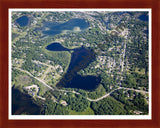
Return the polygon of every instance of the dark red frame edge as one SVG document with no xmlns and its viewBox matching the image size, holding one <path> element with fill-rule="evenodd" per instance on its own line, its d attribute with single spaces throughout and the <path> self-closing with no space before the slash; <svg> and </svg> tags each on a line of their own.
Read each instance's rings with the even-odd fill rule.
<svg viewBox="0 0 160 128">
<path fill-rule="evenodd" d="M 111 127 L 122 128 L 126 127 L 159 128 L 160 126 L 160 96 L 159 92 L 160 90 L 159 83 L 160 85 L 160 70 L 159 66 L 160 62 L 159 51 L 159 40 L 160 32 L 157 30 L 160 30 L 160 24 L 159 26 L 160 20 L 159 16 L 160 4 L 160 0 L 136 0 L 132 1 L 126 0 L 111 0 L 113 1 L 97 0 L 60 0 L 58 1 L 54 0 L 50 1 L 48 0 L 42 1 L 34 0 L 30 1 L 24 0 L 16 0 L 12 1 L 6 0 L 1 0 L 0 3 L 0 128 L 26 128 L 31 127 L 36 128 L 44 128 L 59 127 L 64 128 L 71 127 L 88 128 L 92 127 L 101 128 Z M 8 117 L 8 60 L 8 9 L 10 8 L 151 8 L 152 10 L 152 120 L 9 120 Z"/>
</svg>

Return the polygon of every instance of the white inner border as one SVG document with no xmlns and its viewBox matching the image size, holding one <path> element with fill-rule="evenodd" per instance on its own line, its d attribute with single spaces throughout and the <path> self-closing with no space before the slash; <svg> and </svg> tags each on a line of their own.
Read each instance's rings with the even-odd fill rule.
<svg viewBox="0 0 160 128">
<path fill-rule="evenodd" d="M 46 120 L 55 120 L 60 119 L 67 120 L 74 119 L 72 120 L 81 119 L 87 119 L 92 120 L 96 119 L 105 120 L 119 120 L 130 119 L 137 120 L 141 119 L 146 120 L 151 120 L 152 118 L 152 110 L 151 106 L 152 102 L 152 97 L 151 79 L 152 74 L 151 69 L 151 59 L 152 55 L 151 50 L 152 45 L 151 44 L 151 8 L 141 9 L 128 9 L 122 8 L 120 9 L 9 9 L 9 47 L 9 94 L 9 101 L 8 105 L 9 111 L 9 119 L 12 120 L 25 119 L 23 120 L 29 119 L 29 120 L 33 119 Z M 111 12 L 118 11 L 140 11 L 138 12 L 144 11 L 148 11 L 149 13 L 149 115 L 11 115 L 11 77 L 11 39 L 11 15 L 12 11 L 113 11 Z"/>
</svg>

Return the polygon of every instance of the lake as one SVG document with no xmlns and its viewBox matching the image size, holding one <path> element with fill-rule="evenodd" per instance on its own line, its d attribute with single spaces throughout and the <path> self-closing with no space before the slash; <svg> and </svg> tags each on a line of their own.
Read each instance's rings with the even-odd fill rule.
<svg viewBox="0 0 160 128">
<path fill-rule="evenodd" d="M 59 43 L 55 43 L 57 42 L 53 43 L 47 46 L 46 49 L 50 51 L 68 51 L 70 50 L 64 47 Z"/>
<path fill-rule="evenodd" d="M 141 15 L 137 18 L 143 21 L 148 21 L 149 20 L 148 15 Z"/>
<path fill-rule="evenodd" d="M 21 26 L 23 27 L 28 25 L 29 21 L 29 18 L 27 16 L 23 16 L 19 18 L 16 20 L 16 24 L 17 23 Z"/>
<path fill-rule="evenodd" d="M 63 23 L 53 22 L 45 22 L 43 23 L 43 27 L 41 28 L 36 28 L 40 30 L 41 30 L 43 34 L 48 35 L 54 35 L 62 33 L 65 33 L 66 30 L 66 32 L 69 31 L 82 31 L 88 28 L 89 27 L 89 23 L 87 22 L 83 19 L 75 18 L 76 19 L 72 19 L 68 21 Z"/>
<path fill-rule="evenodd" d="M 20 92 L 19 90 L 13 87 L 12 88 L 12 115 L 19 115 L 23 114 L 32 115 L 40 115 L 41 113 L 41 107 L 34 103 L 33 104 L 32 97 L 30 95 Z"/>
<path fill-rule="evenodd" d="M 143 31 L 146 35 L 147 34 L 149 33 L 148 29 Z"/>
<path fill-rule="evenodd" d="M 67 72 L 65 73 L 60 81 L 56 86 L 60 88 L 60 87 L 71 88 L 76 88 L 90 91 L 95 90 L 100 82 L 100 77 L 94 76 L 82 76 L 78 74 L 77 73 L 77 72 L 86 67 L 92 62 L 95 60 L 95 55 L 93 51 L 85 48 L 84 47 L 80 47 L 80 48 L 71 49 L 75 52 L 72 52 L 71 59 L 71 61 L 68 68 Z M 49 45 L 48 44 L 47 48 L 53 51 L 60 51 L 64 50 L 64 49 L 63 45 L 61 48 L 62 48 L 61 50 L 59 45 L 61 45 L 62 44 L 57 45 L 57 43 L 53 43 Z M 69 49 L 65 50 L 68 51 Z M 48 47 L 51 46 L 51 48 Z M 57 50 L 58 48 L 60 50 Z M 52 47 L 56 47 L 54 48 Z M 57 49 L 56 48 L 57 47 Z"/>
</svg>

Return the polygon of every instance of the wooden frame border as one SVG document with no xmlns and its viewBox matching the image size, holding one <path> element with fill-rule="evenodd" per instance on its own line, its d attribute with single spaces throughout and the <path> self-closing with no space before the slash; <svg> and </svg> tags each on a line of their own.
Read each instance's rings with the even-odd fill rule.
<svg viewBox="0 0 160 128">
<path fill-rule="evenodd" d="M 160 109 L 159 111 L 160 105 L 160 88 L 159 86 L 160 82 L 159 77 L 160 70 L 159 66 L 160 62 L 159 51 L 159 43 L 158 36 L 160 36 L 159 30 L 160 26 L 158 23 L 160 23 L 159 14 L 160 5 L 160 1 L 156 0 L 136 0 L 132 1 L 126 0 L 111 0 L 113 1 L 97 0 L 59 0 L 60 1 L 52 0 L 53 1 L 46 0 L 42 1 L 34 0 L 30 1 L 22 0 L 16 0 L 12 1 L 8 0 L 0 0 L 0 127 L 5 128 L 26 128 L 31 127 L 36 128 L 48 128 L 55 127 L 55 128 L 59 127 L 63 128 L 70 127 L 88 128 L 93 127 L 97 128 L 116 127 L 122 128 L 127 127 L 133 127 L 156 128 L 160 127 Z M 8 117 L 8 71 L 9 73 L 8 66 L 8 41 L 9 43 L 8 34 L 8 14 L 9 8 L 151 8 L 152 10 L 152 120 L 9 120 Z"/>
</svg>

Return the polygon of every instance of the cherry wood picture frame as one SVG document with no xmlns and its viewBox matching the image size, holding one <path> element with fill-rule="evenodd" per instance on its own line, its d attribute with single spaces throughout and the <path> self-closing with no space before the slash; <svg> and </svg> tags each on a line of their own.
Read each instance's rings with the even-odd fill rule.
<svg viewBox="0 0 160 128">
<path fill-rule="evenodd" d="M 0 0 L 0 128 L 29 128 L 27 127 L 34 128 L 92 128 L 111 128 L 130 128 L 134 127 L 141 128 L 160 128 L 160 68 L 159 63 L 160 65 L 159 49 L 160 41 L 159 42 L 160 31 L 159 33 L 160 27 L 160 0 L 136 0 L 132 1 L 128 0 L 57 0 L 39 0 L 41 1 L 35 0 L 13 0 L 15 1 L 7 0 Z M 9 110 L 9 96 L 8 92 L 9 88 L 9 84 L 8 80 L 9 74 L 8 64 L 9 56 L 8 58 L 9 48 L 8 50 L 9 42 L 9 8 L 100 8 L 104 9 L 117 8 L 136 8 L 140 9 L 151 8 L 152 10 L 152 33 L 151 37 L 152 47 L 152 101 L 152 120 L 121 120 L 123 119 L 115 120 L 9 120 L 8 116 Z"/>
</svg>

